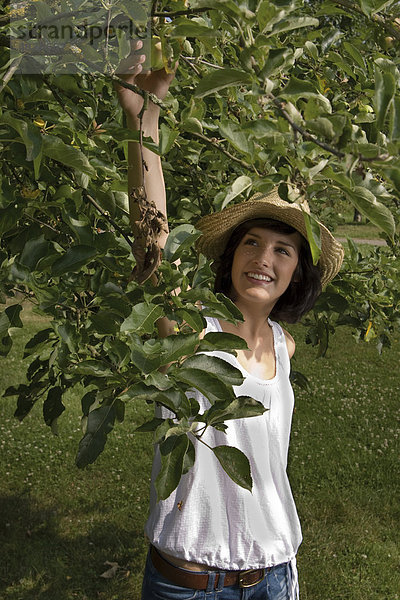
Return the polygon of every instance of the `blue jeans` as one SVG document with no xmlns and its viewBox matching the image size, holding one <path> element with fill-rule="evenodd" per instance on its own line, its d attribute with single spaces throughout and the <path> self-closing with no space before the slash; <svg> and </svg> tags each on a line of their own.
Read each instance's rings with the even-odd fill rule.
<svg viewBox="0 0 400 600">
<path fill-rule="evenodd" d="M 223 576 L 221 571 L 220 581 L 218 588 L 214 590 L 216 571 L 209 571 L 209 590 L 195 590 L 178 586 L 162 576 L 153 565 L 149 554 L 147 558 L 142 589 L 142 600 L 290 600 L 290 586 L 291 568 L 289 562 L 279 565 L 267 571 L 263 580 L 259 583 L 249 588 L 241 588 L 237 585 L 223 587 Z"/>
</svg>

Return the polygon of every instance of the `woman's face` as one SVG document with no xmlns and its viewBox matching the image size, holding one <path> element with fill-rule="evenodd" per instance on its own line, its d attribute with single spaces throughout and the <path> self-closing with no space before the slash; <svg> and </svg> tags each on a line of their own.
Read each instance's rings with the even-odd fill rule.
<svg viewBox="0 0 400 600">
<path fill-rule="evenodd" d="M 271 310 L 279 298 L 285 292 L 291 281 L 298 263 L 302 241 L 300 233 L 286 234 L 261 227 L 253 227 L 242 238 L 234 254 L 231 277 L 232 281 L 231 296 L 237 304 L 241 301 L 262 303 L 266 305 L 267 310 Z"/>
</svg>

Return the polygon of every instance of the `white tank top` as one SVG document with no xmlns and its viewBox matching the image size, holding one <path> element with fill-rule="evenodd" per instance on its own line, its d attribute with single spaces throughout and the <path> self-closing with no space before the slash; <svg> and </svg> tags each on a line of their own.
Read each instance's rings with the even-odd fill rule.
<svg viewBox="0 0 400 600">
<path fill-rule="evenodd" d="M 290 363 L 284 334 L 279 324 L 270 321 L 273 331 L 276 366 L 276 374 L 271 380 L 262 380 L 247 372 L 233 355 L 223 352 L 212 353 L 237 367 L 245 378 L 242 385 L 234 387 L 235 394 L 249 396 L 263 403 L 268 410 L 261 416 L 228 421 L 226 434 L 209 427 L 202 438 L 211 446 L 228 445 L 236 447 L 243 451 L 250 461 L 253 483 L 252 492 L 238 486 L 228 477 L 211 451 L 202 444 L 195 441 L 196 457 L 194 467 L 182 477 L 177 489 L 164 501 L 156 502 L 154 483 L 160 467 L 160 459 L 157 447 L 153 466 L 149 516 L 145 529 L 150 542 L 163 552 L 182 559 L 228 570 L 239 570 L 263 568 L 290 561 L 295 570 L 295 556 L 302 539 L 299 521 L 286 472 L 289 440 L 294 400 L 293 392 L 289 379 Z M 219 322 L 213 318 L 207 318 L 206 332 L 222 331 Z M 196 398 L 202 410 L 209 408 L 209 401 L 198 392 Z M 172 415 L 161 409 L 165 418 Z"/>
</svg>

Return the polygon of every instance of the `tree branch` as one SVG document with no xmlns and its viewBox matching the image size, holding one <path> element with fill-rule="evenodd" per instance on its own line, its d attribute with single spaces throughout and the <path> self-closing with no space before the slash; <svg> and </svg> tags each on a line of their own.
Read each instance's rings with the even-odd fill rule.
<svg viewBox="0 0 400 600">
<path fill-rule="evenodd" d="M 288 122 L 294 131 L 299 134 L 305 139 L 314 143 L 325 150 L 339 158 L 345 158 L 345 153 L 322 141 L 295 123 L 284 108 L 284 103 L 280 102 L 271 92 L 268 97 L 273 101 L 274 105 L 278 108 L 282 115 Z M 358 155 L 359 160 L 362 162 L 385 162 L 390 159 L 390 154 L 386 153 L 373 157 L 366 157 L 362 155 Z"/>
<path fill-rule="evenodd" d="M 295 123 L 284 108 L 284 103 L 280 102 L 271 92 L 268 96 L 279 110 L 284 118 L 286 119 L 294 131 L 301 134 L 304 139 L 311 141 L 320 147 L 334 155 L 340 158 L 344 158 L 345 154 L 342 152 L 323 142 Z"/>
<path fill-rule="evenodd" d="M 257 170 L 254 166 L 238 158 L 232 154 L 220 145 L 222 141 L 215 138 L 212 139 L 208 138 L 202 134 L 195 132 L 184 132 L 197 138 L 217 149 L 229 158 L 247 170 L 253 171 L 258 175 L 260 175 Z"/>
<path fill-rule="evenodd" d="M 398 40 L 400 41 L 400 27 L 397 26 L 393 20 L 385 18 L 384 16 L 378 14 L 374 14 L 369 17 L 374 24 L 376 24 L 384 27 L 387 32 Z M 361 7 L 348 0 L 335 0 L 335 3 L 345 8 L 355 12 L 367 18 L 368 16 L 362 11 Z"/>
<path fill-rule="evenodd" d="M 132 241 L 130 238 L 123 230 L 111 217 L 107 211 L 104 211 L 102 207 L 83 189 L 82 192 L 85 199 L 89 201 L 103 217 L 107 219 L 107 220 L 124 238 L 131 247 Z"/>
<path fill-rule="evenodd" d="M 211 7 L 199 7 L 197 8 L 189 8 L 189 9 L 172 12 L 164 12 L 152 11 L 152 16 L 155 17 L 170 18 L 172 19 L 179 16 L 188 16 L 202 13 L 214 9 Z"/>
<path fill-rule="evenodd" d="M 161 100 L 154 94 L 149 92 L 144 91 L 136 85 L 127 83 L 127 82 L 116 75 L 112 74 L 108 76 L 112 79 L 111 80 L 115 82 L 119 85 L 134 92 L 135 93 L 142 96 L 144 98 L 148 97 L 152 102 L 161 108 L 165 110 L 165 107 Z"/>
<path fill-rule="evenodd" d="M 0 87 L 0 93 L 2 92 L 4 88 L 5 88 L 19 66 L 23 57 L 22 55 L 18 57 L 17 57 L 15 61 L 13 63 L 9 68 L 6 74 L 4 75 L 2 83 Z"/>
</svg>

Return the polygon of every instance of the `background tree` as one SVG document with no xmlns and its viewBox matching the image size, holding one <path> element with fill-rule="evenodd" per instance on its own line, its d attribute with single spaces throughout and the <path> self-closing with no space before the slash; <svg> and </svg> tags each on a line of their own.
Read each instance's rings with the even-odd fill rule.
<svg viewBox="0 0 400 600">
<path fill-rule="evenodd" d="M 133 280 L 132 236 L 127 191 L 127 140 L 139 140 L 137 133 L 127 130 L 113 90 L 115 75 L 72 74 L 15 75 L 23 55 L 9 57 L 6 37 L 0 52 L 2 68 L 0 135 L 2 146 L 0 217 L 1 354 L 6 356 L 12 345 L 11 329 L 23 326 L 19 315 L 26 300 L 34 303 L 36 311 L 49 318 L 49 325 L 28 342 L 24 354 L 33 358 L 27 370 L 27 382 L 5 392 L 17 398 L 16 416 L 22 420 L 37 401 L 43 402 L 44 421 L 56 432 L 57 419 L 64 410 L 64 391 L 83 382 L 86 390 L 81 402 L 86 431 L 78 449 L 77 464 L 82 467 L 96 460 L 116 420 L 123 420 L 125 403 L 144 398 L 172 409 L 177 419 L 145 423 L 141 430 L 153 430 L 162 449 L 163 465 L 157 484 L 160 498 L 168 496 L 184 471 L 192 466 L 195 452 L 188 431 L 200 438 L 205 426 L 224 428 L 224 420 L 263 412 L 251 398 L 236 402 L 231 387 L 241 382 L 241 373 L 224 362 L 199 354 L 202 350 L 240 348 L 241 340 L 225 333 L 223 341 L 210 334 L 198 342 L 206 314 L 234 321 L 242 316 L 228 299 L 211 291 L 212 271 L 204 257 L 195 255 L 193 244 L 199 234 L 193 226 L 201 215 L 277 186 L 282 197 L 293 202 L 306 192 L 313 214 L 335 229 L 345 211 L 356 209 L 375 224 L 386 243 L 364 256 L 351 239 L 343 270 L 321 296 L 313 312 L 305 320 L 309 341 L 324 356 L 330 335 L 338 325 L 351 324 L 365 341 L 375 340 L 380 352 L 399 331 L 398 232 L 400 209 L 400 140 L 399 1 L 343 0 L 314 2 L 250 0 L 239 4 L 231 0 L 159 1 L 152 4 L 152 29 L 160 39 L 166 68 L 181 56 L 172 95 L 165 100 L 159 148 L 149 140 L 141 140 L 163 156 L 172 229 L 159 270 L 159 286 Z M 213 450 L 231 477 L 242 486 L 252 487 L 247 459 L 234 449 L 223 446 Z M 177 321 L 177 335 L 159 341 L 155 335 L 155 320 L 164 315 Z M 196 402 L 184 394 L 195 386 L 210 399 L 211 409 L 201 416 Z M 319 254 L 319 241 L 310 216 L 309 239 L 315 260 Z M 7 25 L 5 12 L 3 33 L 12 35 L 18 21 Z M 127 41 L 122 35 L 119 45 L 120 56 L 126 55 Z M 127 9 L 121 5 L 112 18 L 126 17 Z M 158 369 L 169 364 L 168 378 Z M 208 307 L 200 314 L 197 300 Z"/>
</svg>

